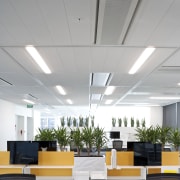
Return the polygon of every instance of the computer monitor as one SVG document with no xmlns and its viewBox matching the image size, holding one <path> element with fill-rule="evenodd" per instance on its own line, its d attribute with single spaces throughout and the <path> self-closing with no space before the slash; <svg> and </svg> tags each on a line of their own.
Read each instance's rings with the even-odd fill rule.
<svg viewBox="0 0 180 180">
<path fill-rule="evenodd" d="M 120 131 L 111 131 L 110 134 L 110 138 L 113 139 L 120 139 Z"/>
<path fill-rule="evenodd" d="M 38 164 L 38 154 L 39 144 L 37 142 L 25 141 L 8 141 L 7 144 L 7 150 L 10 151 L 10 164 Z"/>
</svg>

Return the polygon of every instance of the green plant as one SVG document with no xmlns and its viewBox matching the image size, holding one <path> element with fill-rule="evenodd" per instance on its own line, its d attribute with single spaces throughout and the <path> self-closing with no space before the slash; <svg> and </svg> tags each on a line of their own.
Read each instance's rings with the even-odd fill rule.
<svg viewBox="0 0 180 180">
<path fill-rule="evenodd" d="M 83 140 L 86 146 L 88 154 L 89 157 L 90 155 L 90 149 L 91 151 L 93 144 L 94 146 L 94 128 L 90 127 L 84 127 L 82 130 L 82 134 Z"/>
<path fill-rule="evenodd" d="M 71 141 L 73 142 L 77 149 L 78 156 L 80 156 L 80 152 L 83 147 L 83 137 L 81 132 L 79 128 L 75 129 L 77 130 L 72 130 L 72 135 L 71 136 L 72 140 Z"/>
<path fill-rule="evenodd" d="M 140 127 L 136 128 L 136 134 L 135 135 L 137 140 L 143 142 L 147 142 L 147 138 L 148 140 L 147 136 L 147 132 L 146 128 L 138 128 Z"/>
<path fill-rule="evenodd" d="M 128 124 L 128 120 L 126 116 L 123 118 L 124 125 L 126 128 Z"/>
<path fill-rule="evenodd" d="M 72 122 L 71 117 L 67 117 L 67 126 L 70 127 L 71 127 Z"/>
<path fill-rule="evenodd" d="M 131 127 L 134 127 L 134 117 L 131 117 Z"/>
<path fill-rule="evenodd" d="M 89 127 L 89 117 L 86 117 L 85 120 L 85 126 L 88 127 Z"/>
<path fill-rule="evenodd" d="M 158 139 L 159 133 L 158 135 L 159 132 L 157 128 L 152 126 L 148 127 L 150 128 L 146 128 L 146 135 L 147 133 L 146 138 L 147 136 L 146 142 L 151 142 L 153 144 L 158 143 Z"/>
<path fill-rule="evenodd" d="M 178 128 L 172 128 L 170 131 L 169 140 L 170 144 L 174 147 L 177 152 L 180 145 L 180 132 Z"/>
<path fill-rule="evenodd" d="M 65 118 L 63 117 L 60 118 L 61 126 L 64 127 L 65 125 Z"/>
<path fill-rule="evenodd" d="M 146 125 L 145 118 L 143 118 L 141 122 L 142 127 L 145 127 Z"/>
<path fill-rule="evenodd" d="M 164 148 L 165 144 L 169 142 L 170 133 L 171 129 L 170 127 L 160 127 L 158 124 L 157 127 L 156 126 L 158 133 L 158 139 L 159 141 L 162 145 L 162 150 L 164 150 Z"/>
<path fill-rule="evenodd" d="M 137 128 L 140 127 L 140 123 L 139 119 L 136 119 L 136 126 Z"/>
<path fill-rule="evenodd" d="M 73 127 L 76 127 L 77 125 L 77 120 L 74 116 L 73 121 Z"/>
<path fill-rule="evenodd" d="M 122 125 L 122 119 L 120 118 L 118 118 L 118 126 L 121 127 Z"/>
<path fill-rule="evenodd" d="M 113 117 L 112 120 L 112 127 L 115 127 L 116 125 L 116 118 Z"/>
<path fill-rule="evenodd" d="M 79 119 L 79 127 L 83 127 L 84 125 L 84 121 L 82 116 L 80 116 Z"/>
<path fill-rule="evenodd" d="M 54 134 L 53 129 L 47 129 L 49 128 L 43 129 L 38 128 L 38 133 L 35 137 L 35 140 L 38 141 L 50 141 L 55 140 L 55 138 Z"/>
<path fill-rule="evenodd" d="M 67 132 L 66 128 L 64 127 L 58 127 L 57 129 L 53 129 L 55 137 L 60 147 L 61 152 L 62 151 L 65 149 L 65 145 L 66 147 L 70 142 L 70 136 Z"/>
<path fill-rule="evenodd" d="M 140 128 L 136 128 L 136 132 L 137 132 L 135 135 L 137 139 L 138 140 L 144 142 L 151 142 L 153 144 L 158 143 L 158 139 L 159 141 L 158 136 L 159 136 L 158 132 L 159 132 L 157 128 L 152 126 L 151 126 L 148 128 L 144 127 Z"/>
<path fill-rule="evenodd" d="M 91 126 L 94 127 L 94 118 L 96 117 L 92 116 L 91 117 Z"/>
<path fill-rule="evenodd" d="M 102 147 L 106 144 L 108 139 L 107 138 L 105 132 L 103 128 L 96 127 L 94 130 L 94 144 L 96 147 L 98 152 L 98 156 L 100 156 L 100 151 Z"/>
</svg>

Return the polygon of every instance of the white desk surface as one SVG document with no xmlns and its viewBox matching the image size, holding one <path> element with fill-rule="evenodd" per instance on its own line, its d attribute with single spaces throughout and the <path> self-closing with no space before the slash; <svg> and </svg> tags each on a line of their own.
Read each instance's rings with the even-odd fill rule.
<svg viewBox="0 0 180 180">
<path fill-rule="evenodd" d="M 9 164 L 11 165 L 0 165 L 0 168 L 25 168 L 27 166 L 25 165 L 13 165 Z"/>
</svg>

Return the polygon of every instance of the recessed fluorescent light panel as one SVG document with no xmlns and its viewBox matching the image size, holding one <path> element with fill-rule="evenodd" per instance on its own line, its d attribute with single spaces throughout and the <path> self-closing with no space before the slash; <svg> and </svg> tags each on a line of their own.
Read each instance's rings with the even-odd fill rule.
<svg viewBox="0 0 180 180">
<path fill-rule="evenodd" d="M 163 100 L 176 100 L 180 99 L 180 97 L 150 97 L 150 99 Z"/>
<path fill-rule="evenodd" d="M 111 73 L 92 73 L 91 75 L 90 82 L 90 86 L 94 86 L 99 87 L 107 86 L 108 85 L 110 81 L 112 76 L 111 77 Z"/>
<path fill-rule="evenodd" d="M 30 100 L 24 99 L 23 100 L 23 101 L 28 103 L 30 104 L 34 104 L 36 103 Z"/>
<path fill-rule="evenodd" d="M 91 96 L 91 100 L 101 100 L 101 96 L 103 95 L 100 94 L 92 94 Z"/>
<path fill-rule="evenodd" d="M 115 86 L 108 86 L 106 89 L 104 94 L 106 95 L 110 95 L 114 92 L 115 88 Z"/>
<path fill-rule="evenodd" d="M 56 87 L 58 91 L 61 95 L 66 95 L 66 93 L 63 87 L 58 85 Z"/>
<path fill-rule="evenodd" d="M 145 49 L 135 63 L 132 67 L 129 72 L 129 74 L 135 74 L 145 62 L 150 56 L 154 51 L 156 49 L 153 47 L 149 47 Z"/>
<path fill-rule="evenodd" d="M 32 46 L 26 46 L 25 48 L 29 54 L 30 54 L 33 59 L 39 66 L 43 71 L 44 73 L 49 74 L 51 73 L 51 71 L 48 66 L 47 66 L 45 62 L 37 50 Z"/>
<path fill-rule="evenodd" d="M 68 102 L 66 103 L 73 104 L 72 100 L 68 99 L 66 101 Z"/>
</svg>

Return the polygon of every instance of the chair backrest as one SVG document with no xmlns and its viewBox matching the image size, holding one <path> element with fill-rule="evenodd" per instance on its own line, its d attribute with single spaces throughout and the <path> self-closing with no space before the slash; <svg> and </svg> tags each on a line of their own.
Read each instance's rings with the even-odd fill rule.
<svg viewBox="0 0 180 180">
<path fill-rule="evenodd" d="M 0 174 L 0 180 L 36 180 L 36 176 L 33 174 Z"/>
<path fill-rule="evenodd" d="M 155 174 L 147 174 L 146 180 L 180 180 L 180 174 L 178 173 L 159 173 Z"/>
</svg>

